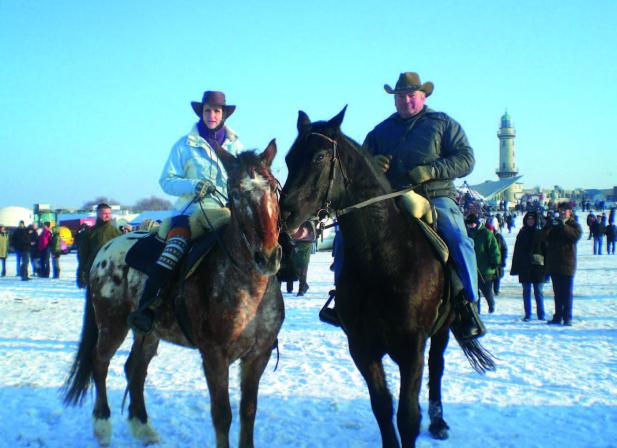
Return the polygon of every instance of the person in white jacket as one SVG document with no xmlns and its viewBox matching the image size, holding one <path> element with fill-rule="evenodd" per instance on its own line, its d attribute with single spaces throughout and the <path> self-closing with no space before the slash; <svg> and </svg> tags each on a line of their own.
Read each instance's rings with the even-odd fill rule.
<svg viewBox="0 0 617 448">
<path fill-rule="evenodd" d="M 214 150 L 217 144 L 233 154 L 237 154 L 243 147 L 236 133 L 226 125 L 226 121 L 235 111 L 236 106 L 226 104 L 225 93 L 218 91 L 205 91 L 201 102 L 191 102 L 193 109 L 200 119 L 186 136 L 181 137 L 172 148 L 159 180 L 160 185 L 165 193 L 178 197 L 175 206 L 175 215 L 160 226 L 158 235 L 167 242 L 161 255 L 151 268 L 140 301 L 138 309 L 129 315 L 128 322 L 131 328 L 142 333 L 147 333 L 151 330 L 158 296 L 162 288 L 170 278 L 178 262 L 185 252 L 189 242 L 203 234 L 207 230 L 216 230 L 229 221 L 230 212 L 225 203 L 227 175 Z"/>
</svg>

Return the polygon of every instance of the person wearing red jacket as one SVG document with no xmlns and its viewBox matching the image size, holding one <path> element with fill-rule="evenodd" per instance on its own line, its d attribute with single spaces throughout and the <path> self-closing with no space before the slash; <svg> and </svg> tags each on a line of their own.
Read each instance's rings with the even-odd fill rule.
<svg viewBox="0 0 617 448">
<path fill-rule="evenodd" d="M 38 237 L 37 244 L 37 248 L 40 255 L 40 277 L 49 278 L 50 274 L 50 243 L 52 236 L 51 227 L 51 223 L 47 221 L 48 222 L 44 222 L 44 227 L 42 233 Z"/>
</svg>

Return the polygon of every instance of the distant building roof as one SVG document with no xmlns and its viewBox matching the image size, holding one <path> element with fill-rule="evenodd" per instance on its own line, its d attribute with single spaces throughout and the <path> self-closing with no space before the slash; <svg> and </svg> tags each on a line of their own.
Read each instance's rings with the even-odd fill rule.
<svg viewBox="0 0 617 448">
<path fill-rule="evenodd" d="M 161 221 L 167 218 L 172 216 L 174 212 L 173 210 L 162 210 L 160 211 L 145 211 L 139 214 L 132 219 L 128 224 L 134 225 L 138 225 L 142 224 L 147 219 L 155 221 Z"/>
<path fill-rule="evenodd" d="M 477 192 L 481 195 L 488 200 L 492 198 L 496 195 L 504 191 L 512 185 L 516 183 L 522 176 L 515 176 L 513 177 L 501 179 L 497 181 L 486 181 L 483 183 L 475 185 L 471 185 L 470 188 Z"/>
</svg>

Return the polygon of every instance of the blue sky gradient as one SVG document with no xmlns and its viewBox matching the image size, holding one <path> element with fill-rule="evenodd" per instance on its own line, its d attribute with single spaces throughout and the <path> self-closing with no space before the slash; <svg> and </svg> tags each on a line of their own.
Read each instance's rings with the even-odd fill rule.
<svg viewBox="0 0 617 448">
<path fill-rule="evenodd" d="M 77 207 L 98 196 L 108 196 L 128 205 L 151 195 L 165 197 L 157 181 L 172 144 L 197 121 L 189 102 L 200 99 L 203 90 L 223 90 L 238 110 L 228 122 L 247 147 L 263 149 L 273 137 L 280 146 L 274 169 L 282 183 L 286 175 L 283 158 L 295 138 L 298 109 L 306 111 L 313 120 L 328 119 L 348 104 L 343 130 L 358 141 L 394 110 L 393 99 L 383 91 L 383 83 L 394 84 L 401 71 L 415 71 L 436 84 L 428 106 L 446 112 L 462 124 L 476 153 L 477 167 L 467 179 L 471 184 L 494 179 L 499 157 L 497 133 L 500 117 L 507 108 L 515 125 L 517 162 L 525 186 L 607 188 L 617 185 L 617 146 L 612 125 L 617 116 L 617 26 L 617 1 L 544 1 L 346 1 L 160 1 L 104 2 L 0 0 L 0 149 L 4 163 L 0 206 L 50 203 L 55 207 Z"/>
</svg>

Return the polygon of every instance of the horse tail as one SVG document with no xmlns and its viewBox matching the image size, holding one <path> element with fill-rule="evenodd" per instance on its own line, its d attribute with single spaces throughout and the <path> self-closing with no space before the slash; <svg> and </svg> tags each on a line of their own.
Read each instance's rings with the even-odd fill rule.
<svg viewBox="0 0 617 448">
<path fill-rule="evenodd" d="M 81 338 L 76 356 L 71 368 L 68 379 L 66 381 L 63 388 L 65 390 L 64 401 L 65 405 L 81 405 L 90 386 L 93 373 L 93 351 L 97 343 L 98 337 L 98 330 L 95 319 L 94 308 L 91 298 L 90 288 L 88 286 L 86 293 L 85 307 Z"/>
<path fill-rule="evenodd" d="M 461 347 L 468 361 L 474 370 L 481 374 L 484 374 L 488 371 L 496 371 L 495 357 L 485 348 L 481 344 L 477 339 L 468 340 L 464 340 L 457 339 L 457 341 Z"/>
</svg>

